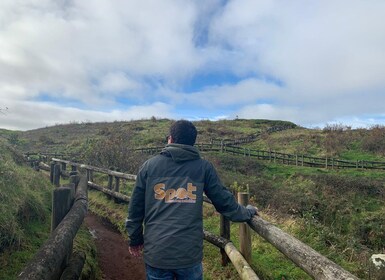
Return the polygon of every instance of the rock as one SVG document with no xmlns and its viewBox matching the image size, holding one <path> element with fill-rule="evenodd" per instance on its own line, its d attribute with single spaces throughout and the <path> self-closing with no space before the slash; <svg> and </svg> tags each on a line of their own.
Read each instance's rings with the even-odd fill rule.
<svg viewBox="0 0 385 280">
<path fill-rule="evenodd" d="M 377 280 L 385 280 L 385 254 L 375 254 L 371 256 L 370 261 L 370 269 L 369 267 L 370 275 L 370 279 Z"/>
</svg>

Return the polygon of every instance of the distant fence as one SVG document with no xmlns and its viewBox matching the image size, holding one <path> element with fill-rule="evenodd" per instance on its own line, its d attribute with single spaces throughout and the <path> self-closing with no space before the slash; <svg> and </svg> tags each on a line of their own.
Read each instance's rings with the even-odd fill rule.
<svg viewBox="0 0 385 280">
<path fill-rule="evenodd" d="M 359 279 L 297 239 L 284 232 L 275 226 L 264 220 L 260 216 L 255 216 L 248 224 L 252 230 L 253 230 L 270 243 L 308 274 L 315 279 L 326 279 L 330 280 L 341 279 Z M 119 193 L 119 180 L 124 179 L 135 180 L 136 176 L 129 174 L 113 171 L 106 169 L 55 158 L 52 158 L 51 171 L 51 176 L 53 184 L 60 184 L 60 175 L 68 176 L 67 170 L 67 166 L 70 165 L 72 170 L 82 168 L 86 170 L 88 180 L 87 185 L 121 201 L 130 202 L 130 197 Z M 230 222 L 221 216 L 221 222 L 220 226 L 221 232 L 221 236 L 217 236 L 205 231 L 204 236 L 205 240 L 221 248 L 222 256 L 222 264 L 225 265 L 228 261 L 228 256 L 240 275 L 241 279 L 259 279 L 248 263 L 247 259 L 251 256 L 251 245 L 250 237 L 244 229 L 241 231 L 245 232 L 240 234 L 241 251 L 242 255 L 233 245 L 230 240 Z M 106 187 L 101 186 L 92 182 L 93 172 L 100 172 L 108 175 L 108 182 Z M 246 201 L 244 198 L 237 200 L 241 203 Z M 209 199 L 205 196 L 204 201 L 210 203 Z M 112 183 L 115 179 L 115 184 Z"/>
<path fill-rule="evenodd" d="M 290 154 L 273 151 L 261 150 L 253 149 L 226 144 L 222 142 L 215 141 L 209 144 L 197 143 L 195 146 L 201 151 L 218 151 L 246 157 L 250 157 L 262 160 L 266 160 L 274 163 L 306 167 L 326 168 L 337 169 L 370 169 L 385 170 L 385 162 L 377 161 L 355 160 L 347 160 L 325 157 L 314 157 L 307 155 Z M 142 153 L 151 154 L 159 153 L 164 147 L 157 147 L 139 148 L 134 150 Z"/>
<path fill-rule="evenodd" d="M 223 152 L 239 155 L 245 156 L 252 157 L 262 160 L 267 160 L 271 162 L 290 165 L 323 168 L 338 168 L 371 169 L 376 169 L 385 170 L 385 162 L 377 161 L 371 161 L 357 160 L 351 161 L 325 157 L 313 157 L 305 155 L 289 154 L 272 151 L 250 149 L 248 148 L 233 146 L 226 146 L 223 148 Z"/>
</svg>

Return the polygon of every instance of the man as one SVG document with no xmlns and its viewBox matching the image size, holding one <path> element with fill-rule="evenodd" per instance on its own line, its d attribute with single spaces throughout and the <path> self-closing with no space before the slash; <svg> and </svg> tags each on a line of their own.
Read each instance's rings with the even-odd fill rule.
<svg viewBox="0 0 385 280">
<path fill-rule="evenodd" d="M 203 279 L 202 272 L 203 242 L 203 227 L 202 214 L 203 192 L 211 200 L 217 211 L 232 221 L 241 222 L 250 220 L 257 210 L 252 206 L 244 207 L 238 204 L 233 196 L 221 183 L 214 168 L 211 163 L 201 158 L 198 151 L 194 146 L 198 132 L 190 121 L 180 120 L 171 125 L 168 143 L 161 153 L 145 162 L 140 169 L 131 199 L 126 226 L 130 239 L 129 245 L 130 253 L 135 257 L 141 256 L 143 250 L 147 279 Z"/>
</svg>

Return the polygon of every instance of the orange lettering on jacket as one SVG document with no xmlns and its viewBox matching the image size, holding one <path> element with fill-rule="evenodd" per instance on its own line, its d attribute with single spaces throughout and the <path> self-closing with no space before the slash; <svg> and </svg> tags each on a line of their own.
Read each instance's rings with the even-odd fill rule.
<svg viewBox="0 0 385 280">
<path fill-rule="evenodd" d="M 165 203 L 195 203 L 196 201 L 196 195 L 194 192 L 198 189 L 192 183 L 188 183 L 187 185 L 187 189 L 182 187 L 181 187 L 177 189 L 170 188 L 166 190 L 166 188 L 165 184 L 161 183 L 154 185 L 155 199 L 159 200 L 163 200 L 164 198 Z"/>
</svg>

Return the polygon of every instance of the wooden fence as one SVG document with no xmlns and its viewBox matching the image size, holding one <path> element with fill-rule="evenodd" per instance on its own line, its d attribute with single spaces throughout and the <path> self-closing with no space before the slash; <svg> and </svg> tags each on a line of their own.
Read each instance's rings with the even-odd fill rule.
<svg viewBox="0 0 385 280">
<path fill-rule="evenodd" d="M 19 275 L 17 279 L 26 280 L 52 280 L 59 279 L 63 280 L 78 279 L 81 273 L 85 259 L 85 255 L 81 253 L 72 254 L 73 240 L 82 223 L 87 211 L 88 200 L 87 193 L 87 179 L 85 176 L 81 177 L 74 175 L 70 177 L 70 184 L 56 188 L 53 193 L 53 203 L 51 229 L 52 232 L 49 238 L 22 271 Z"/>
<path fill-rule="evenodd" d="M 314 157 L 306 155 L 290 154 L 273 151 L 251 149 L 243 147 L 230 145 L 224 142 L 215 142 L 207 144 L 203 143 L 197 143 L 195 146 L 201 151 L 218 151 L 246 157 L 250 157 L 262 160 L 267 160 L 274 163 L 306 167 L 341 169 L 368 169 L 385 170 L 385 161 L 376 161 L 354 160 L 346 160 L 324 157 Z M 157 147 L 139 148 L 134 150 L 142 153 L 151 154 L 159 153 L 164 147 Z"/>
<path fill-rule="evenodd" d="M 274 246 L 309 275 L 315 279 L 326 279 L 330 280 L 341 279 L 359 279 L 297 239 L 284 232 L 275 226 L 256 215 L 248 224 L 250 228 Z M 51 166 L 52 182 L 57 184 L 60 179 L 60 174 L 67 176 L 66 165 L 71 165 L 73 170 L 79 167 L 87 169 L 88 186 L 103 192 L 121 201 L 129 202 L 131 198 L 119 193 L 119 179 L 135 180 L 136 176 L 106 169 L 55 158 L 53 158 L 53 163 Z M 241 254 L 230 241 L 230 230 L 229 221 L 222 217 L 220 226 L 221 232 L 221 236 L 217 236 L 205 231 L 204 236 L 205 240 L 215 245 L 221 249 L 223 266 L 227 263 L 229 258 L 234 265 L 242 279 L 259 279 L 246 260 L 251 254 L 249 235 L 240 233 L 245 237 L 240 242 L 244 244 L 248 244 Z M 92 182 L 93 172 L 99 172 L 109 175 L 108 185 L 104 187 L 96 184 Z M 204 201 L 208 203 L 212 202 L 205 196 Z M 246 199 L 240 199 L 239 202 L 244 203 Z M 114 190 L 112 182 L 115 178 L 115 183 Z"/>
<path fill-rule="evenodd" d="M 366 169 L 374 169 L 385 170 L 385 162 L 375 161 L 367 161 L 359 160 L 351 161 L 325 157 L 326 158 L 318 157 L 313 157 L 305 155 L 289 154 L 272 151 L 250 149 L 242 147 L 234 146 L 226 146 L 223 148 L 223 152 L 250 157 L 253 157 L 262 160 L 268 160 L 271 162 L 290 165 L 323 168 L 337 168 L 335 169 L 343 168 Z"/>
</svg>

